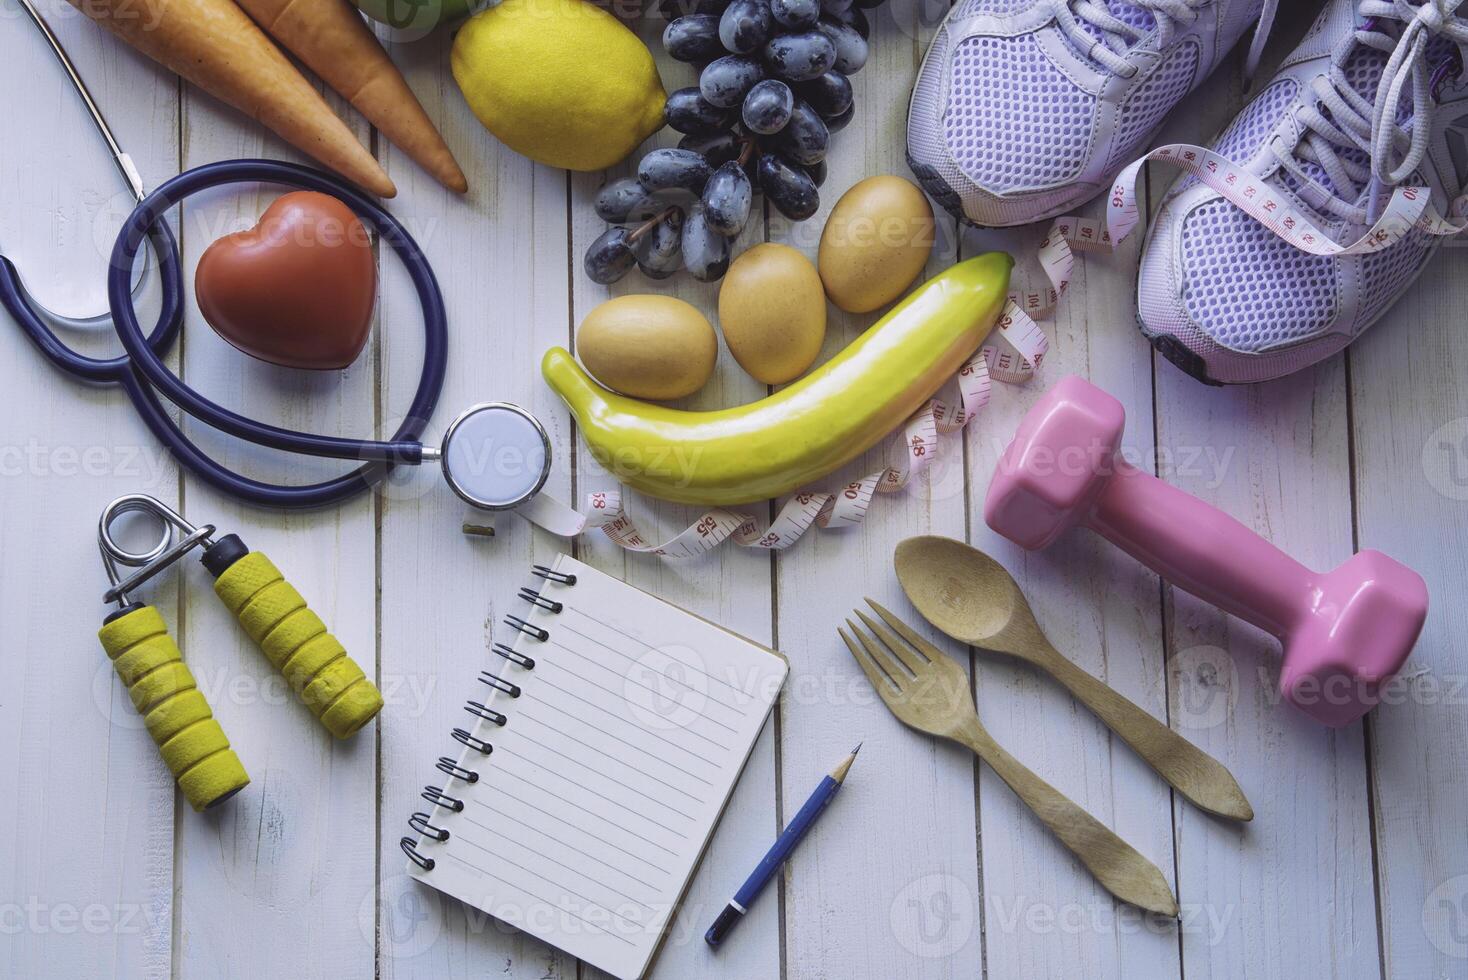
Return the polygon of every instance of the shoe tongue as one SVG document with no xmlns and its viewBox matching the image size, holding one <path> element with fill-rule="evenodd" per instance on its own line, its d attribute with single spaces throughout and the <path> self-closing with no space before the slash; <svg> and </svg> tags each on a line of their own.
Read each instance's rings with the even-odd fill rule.
<svg viewBox="0 0 1468 980">
<path fill-rule="evenodd" d="M 1124 23 L 1141 30 L 1150 31 L 1156 26 L 1155 18 L 1151 12 L 1127 0 L 1105 0 L 1105 6 L 1114 17 Z M 1099 40 L 1106 40 L 1102 30 L 1085 18 L 1078 18 L 1082 28 Z"/>
</svg>

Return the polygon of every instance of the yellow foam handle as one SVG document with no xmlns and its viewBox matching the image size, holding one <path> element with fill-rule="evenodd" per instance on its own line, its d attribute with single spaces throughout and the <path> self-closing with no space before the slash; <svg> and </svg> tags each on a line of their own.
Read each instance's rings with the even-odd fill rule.
<svg viewBox="0 0 1468 980">
<path fill-rule="evenodd" d="M 177 783 L 196 812 L 218 805 L 248 784 L 249 777 L 198 687 L 163 619 L 154 607 L 144 606 L 103 625 L 98 636 Z"/>
<path fill-rule="evenodd" d="M 228 567 L 215 581 L 215 591 L 259 647 L 331 733 L 339 738 L 349 737 L 374 717 L 384 704 L 381 694 L 297 592 L 263 553 L 251 552 Z"/>
</svg>

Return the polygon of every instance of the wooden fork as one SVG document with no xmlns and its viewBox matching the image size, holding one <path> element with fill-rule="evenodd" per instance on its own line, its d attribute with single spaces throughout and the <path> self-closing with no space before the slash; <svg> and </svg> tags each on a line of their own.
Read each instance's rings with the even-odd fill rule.
<svg viewBox="0 0 1468 980">
<path fill-rule="evenodd" d="M 1179 905 L 1161 871 L 1107 827 L 1021 764 L 993 740 L 979 720 L 964 669 L 873 600 L 866 600 L 903 640 L 859 610 L 855 612 L 871 633 L 871 637 L 847 618 L 851 635 L 838 627 L 838 633 L 880 697 L 899 721 L 918 731 L 949 739 L 969 748 L 993 770 L 1115 897 L 1141 908 L 1175 918 Z"/>
</svg>

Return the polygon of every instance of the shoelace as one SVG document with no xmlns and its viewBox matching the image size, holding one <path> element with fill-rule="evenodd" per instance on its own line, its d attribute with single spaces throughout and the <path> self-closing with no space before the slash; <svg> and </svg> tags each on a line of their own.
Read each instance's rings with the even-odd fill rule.
<svg viewBox="0 0 1468 980">
<path fill-rule="evenodd" d="M 1436 36 L 1447 37 L 1459 45 L 1468 44 L 1468 22 L 1453 13 L 1463 0 L 1362 0 L 1357 11 L 1363 23 L 1334 55 L 1330 72 L 1313 80 L 1311 88 L 1318 101 L 1302 110 L 1299 118 L 1305 128 L 1299 143 L 1287 153 L 1276 147 L 1274 154 L 1284 169 L 1294 176 L 1319 210 L 1356 225 L 1376 222 L 1385 205 L 1386 192 L 1408 180 L 1420 165 L 1427 148 L 1436 101 L 1433 89 L 1443 76 L 1444 66 L 1430 66 L 1426 56 L 1429 43 Z M 1358 44 L 1388 55 L 1373 101 L 1368 101 L 1349 84 L 1344 67 Z M 1410 85 L 1412 115 L 1405 123 L 1399 119 L 1403 95 Z M 1331 184 L 1325 187 L 1305 168 L 1308 163 L 1320 167 Z M 1366 205 L 1360 205 L 1363 190 L 1368 191 Z"/>
<path fill-rule="evenodd" d="M 1121 78 L 1132 78 L 1138 68 L 1126 60 L 1125 55 L 1130 48 L 1149 35 L 1151 31 L 1119 20 L 1102 0 L 1052 0 L 1052 9 L 1058 25 L 1076 49 Z M 1127 0 L 1130 4 L 1150 14 L 1159 34 L 1159 47 L 1170 45 L 1176 27 L 1189 25 L 1197 19 L 1200 10 L 1213 4 L 1217 0 Z M 1251 44 L 1246 71 L 1251 77 L 1260 61 L 1277 9 L 1278 0 L 1266 0 Z"/>
</svg>

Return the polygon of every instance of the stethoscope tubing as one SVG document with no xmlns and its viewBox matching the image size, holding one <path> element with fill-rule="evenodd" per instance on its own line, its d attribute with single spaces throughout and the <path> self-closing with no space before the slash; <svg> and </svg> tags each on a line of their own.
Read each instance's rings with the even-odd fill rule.
<svg viewBox="0 0 1468 980">
<path fill-rule="evenodd" d="M 124 223 L 115 243 L 108 275 L 108 293 L 116 331 L 134 366 L 164 397 L 194 417 L 223 432 L 268 448 L 319 457 L 416 464 L 422 461 L 423 446 L 416 439 L 433 410 L 446 373 L 447 330 L 445 305 L 432 268 L 416 243 L 396 219 L 367 196 L 336 179 L 306 167 L 270 160 L 240 160 L 207 164 L 170 179 L 145 197 Z M 344 438 L 289 430 L 240 415 L 204 397 L 172 373 L 152 349 L 142 331 L 131 296 L 131 272 L 138 251 L 153 226 L 174 206 L 193 194 L 219 185 L 246 182 L 275 183 L 328 194 L 344 201 L 394 250 L 409 272 L 423 310 L 425 333 L 424 371 L 401 429 L 386 441 Z M 180 270 L 177 264 L 163 271 L 164 289 L 182 291 Z"/>
<path fill-rule="evenodd" d="M 57 367 L 85 381 L 120 384 L 145 424 L 185 468 L 222 493 L 261 506 L 295 509 L 329 506 L 357 495 L 383 480 L 397 463 L 422 463 L 425 449 L 418 440 L 435 408 L 446 374 L 447 350 L 446 310 L 439 285 L 425 255 L 404 228 L 371 198 L 331 176 L 299 165 L 267 160 L 237 160 L 204 165 L 169 180 L 144 198 L 127 218 L 114 245 L 107 278 L 113 324 L 126 353 L 114 358 L 92 358 L 68 348 L 44 321 L 13 263 L 0 256 L 0 300 L 35 346 Z M 423 309 L 425 337 L 424 364 L 418 388 L 401 424 L 388 441 L 353 439 L 292 431 L 244 417 L 202 396 L 171 372 L 161 360 L 181 330 L 184 311 L 184 284 L 178 247 L 163 215 L 191 194 L 226 183 L 269 183 L 330 194 L 346 202 L 391 247 L 408 270 Z M 364 461 L 362 465 L 339 477 L 313 484 L 279 485 L 250 478 L 223 466 L 191 441 L 160 401 L 159 395 L 218 431 L 264 447 L 311 456 Z M 133 303 L 131 273 L 139 250 L 147 240 L 157 256 L 163 300 L 157 324 L 145 337 Z"/>
<path fill-rule="evenodd" d="M 101 383 L 120 383 L 131 371 L 131 360 L 126 354 L 111 358 L 96 358 L 80 354 L 64 344 L 51 328 L 45 316 L 26 288 L 18 270 L 10 259 L 0 255 L 0 300 L 39 351 L 63 371 L 85 380 Z M 168 350 L 178 335 L 183 323 L 183 296 L 181 290 L 165 291 L 158 322 L 147 341 L 148 347 L 161 354 Z M 167 222 L 159 222 L 150 230 L 149 240 L 158 262 L 160 274 L 166 279 L 171 270 L 175 281 L 181 281 L 179 251 Z"/>
</svg>

